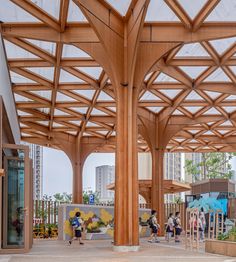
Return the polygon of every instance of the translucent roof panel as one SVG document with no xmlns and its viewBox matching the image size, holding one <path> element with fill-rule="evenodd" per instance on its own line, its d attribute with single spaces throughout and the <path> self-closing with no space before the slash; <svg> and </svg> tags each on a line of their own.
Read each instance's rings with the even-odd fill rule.
<svg viewBox="0 0 236 262">
<path fill-rule="evenodd" d="M 186 72 L 184 73 L 186 74 L 193 79 L 195 79 L 203 73 L 208 67 L 204 66 L 181 66 L 179 67 L 182 71 Z"/>
<path fill-rule="evenodd" d="M 99 79 L 100 75 L 102 71 L 102 68 L 100 67 L 77 67 L 75 68 L 86 74 L 95 79 Z"/>
<path fill-rule="evenodd" d="M 86 114 L 87 113 L 88 107 L 79 107 L 81 108 L 77 107 L 71 107 L 70 109 L 81 114 Z"/>
<path fill-rule="evenodd" d="M 112 6 L 123 16 L 125 16 L 126 13 L 128 9 L 131 2 L 131 0 L 124 0 L 120 1 L 114 0 L 106 0 L 106 2 L 107 2 Z"/>
<path fill-rule="evenodd" d="M 229 78 L 221 68 L 219 68 L 216 70 L 203 81 L 204 82 L 231 82 L 231 80 Z"/>
<path fill-rule="evenodd" d="M 15 93 L 14 95 L 16 103 L 17 102 L 33 102 L 33 100 L 28 98 Z"/>
<path fill-rule="evenodd" d="M 154 83 L 163 82 L 178 82 L 177 80 L 163 73 L 160 73 L 156 79 L 155 79 Z"/>
<path fill-rule="evenodd" d="M 64 44 L 63 47 L 62 57 L 65 58 L 74 58 L 79 57 L 77 58 L 82 57 L 90 57 L 87 53 L 76 47 L 72 45 L 70 45 Z"/>
<path fill-rule="evenodd" d="M 31 0 L 32 2 L 49 14 L 58 20 L 59 19 L 60 5 L 60 0 L 49 0 L 51 1 L 45 0 Z"/>
<path fill-rule="evenodd" d="M 207 0 L 199 0 L 195 1 L 185 0 L 178 0 L 178 1 L 184 9 L 188 15 L 191 19 L 195 19 L 194 18 L 199 12 L 203 7 L 206 4 Z"/>
<path fill-rule="evenodd" d="M 169 98 L 172 99 L 173 99 L 183 90 L 175 89 L 160 89 L 159 91 Z"/>
<path fill-rule="evenodd" d="M 217 52 L 217 53 L 221 55 L 222 54 L 230 47 L 234 44 L 236 43 L 236 37 L 231 37 L 233 38 L 228 38 L 216 40 L 210 41 L 211 45 L 214 47 Z"/>
<path fill-rule="evenodd" d="M 236 21 L 236 15 L 235 17 L 236 11 L 236 1 L 234 0 L 221 0 L 215 8 L 206 19 L 206 21 Z"/>
<path fill-rule="evenodd" d="M 83 22 L 87 21 L 86 17 L 83 14 L 78 6 L 71 0 L 70 1 L 69 5 L 68 16 L 67 21 L 70 22 Z"/>
<path fill-rule="evenodd" d="M 91 113 L 91 115 L 108 115 L 106 113 L 102 111 L 95 108 L 94 107 Z"/>
<path fill-rule="evenodd" d="M 141 98 L 140 101 L 149 101 L 147 100 L 152 101 L 157 101 L 155 100 L 159 101 L 163 101 L 158 97 L 154 95 L 154 94 L 149 91 L 146 91 Z"/>
<path fill-rule="evenodd" d="M 41 49 L 42 49 L 48 53 L 54 56 L 55 56 L 56 50 L 56 43 L 44 41 L 42 41 L 31 39 L 24 39 L 26 40 L 32 44 L 40 48 Z"/>
<path fill-rule="evenodd" d="M 71 102 L 75 102 L 76 100 L 71 97 L 68 96 L 60 92 L 57 92 L 56 101 L 57 102 L 67 102 L 65 101 Z"/>
<path fill-rule="evenodd" d="M 114 101 L 114 99 L 110 96 L 104 92 L 102 91 L 101 91 L 97 99 L 97 101 Z"/>
<path fill-rule="evenodd" d="M 90 100 L 92 100 L 93 96 L 95 92 L 94 90 L 74 90 L 73 92 L 77 94 Z"/>
<path fill-rule="evenodd" d="M 146 108 L 154 113 L 158 113 L 164 108 L 162 107 L 148 107 Z"/>
<path fill-rule="evenodd" d="M 51 91 L 47 91 L 43 90 L 44 91 L 29 91 L 29 92 L 37 95 L 48 100 L 51 100 L 51 94 L 52 92 Z"/>
<path fill-rule="evenodd" d="M 27 12 L 13 3 L 9 0 L 4 0 L 4 4 L 3 5 L 1 0 L 0 16 L 0 20 L 4 22 L 40 22 L 38 19 L 31 15 Z"/>
<path fill-rule="evenodd" d="M 204 100 L 197 92 L 193 91 L 191 91 L 189 95 L 184 99 L 186 100 Z"/>
<path fill-rule="evenodd" d="M 149 4 L 146 16 L 145 21 L 180 21 L 178 17 L 175 14 L 168 6 L 163 0 L 151 0 Z"/>
<path fill-rule="evenodd" d="M 194 106 L 192 107 L 184 107 L 186 110 L 193 114 L 197 113 L 199 110 L 203 108 L 204 107 L 198 106 Z"/>
<path fill-rule="evenodd" d="M 66 83 L 66 82 L 70 83 L 74 82 L 83 83 L 85 82 L 81 79 L 73 75 L 62 69 L 60 71 L 60 77 L 59 81 L 62 82 Z"/>
<path fill-rule="evenodd" d="M 236 95 L 230 95 L 225 99 L 223 100 L 225 101 L 229 101 L 236 100 Z"/>
<path fill-rule="evenodd" d="M 191 44 L 187 44 L 183 45 L 183 46 L 178 52 L 176 55 L 176 57 L 181 56 L 206 56 L 210 57 L 209 56 L 208 52 L 204 49 L 200 43 L 195 43 Z"/>
<path fill-rule="evenodd" d="M 4 42 L 6 50 L 7 57 L 11 59 L 12 58 L 40 58 L 38 57 L 26 50 L 6 40 L 4 40 Z"/>
<path fill-rule="evenodd" d="M 54 67 L 31 67 L 29 68 L 25 68 L 28 70 L 35 74 L 36 74 L 51 81 L 52 82 L 54 78 Z"/>
<path fill-rule="evenodd" d="M 218 98 L 221 94 L 221 93 L 209 91 L 204 91 L 212 100 L 213 98 L 213 100 Z"/>
<path fill-rule="evenodd" d="M 69 114 L 61 110 L 55 109 L 54 111 L 54 115 L 57 116 L 69 116 Z"/>
<path fill-rule="evenodd" d="M 218 110 L 213 107 L 211 108 L 202 114 L 205 115 L 221 115 L 221 114 Z"/>
<path fill-rule="evenodd" d="M 36 83 L 35 81 L 31 80 L 20 75 L 16 73 L 11 71 L 10 74 L 12 83 Z"/>
<path fill-rule="evenodd" d="M 223 106 L 225 107 L 221 107 L 228 113 L 231 113 L 235 111 L 236 111 L 236 106 Z"/>
</svg>

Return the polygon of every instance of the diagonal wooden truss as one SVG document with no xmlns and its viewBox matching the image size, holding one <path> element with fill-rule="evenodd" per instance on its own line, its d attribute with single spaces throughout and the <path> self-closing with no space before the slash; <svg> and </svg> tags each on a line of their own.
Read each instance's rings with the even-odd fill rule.
<svg viewBox="0 0 236 262">
<path fill-rule="evenodd" d="M 147 113 L 160 120 L 166 120 L 166 129 L 174 130 L 168 139 L 166 149 L 170 152 L 184 152 L 235 151 L 236 131 L 236 58 L 236 41 L 228 46 L 224 52 L 220 54 L 213 44 L 211 40 L 229 38 L 236 35 L 236 22 L 205 22 L 208 16 L 219 4 L 220 0 L 208 0 L 194 19 L 190 18 L 183 6 L 176 0 L 165 0 L 166 5 L 178 16 L 180 22 L 144 22 L 141 38 L 141 43 L 176 43 L 176 47 L 164 55 L 149 71 L 145 78 L 139 97 L 138 107 L 140 116 Z M 60 0 L 60 14 L 58 20 L 29 0 L 11 0 L 18 6 L 39 20 L 38 24 L 18 22 L 1 24 L 1 32 L 7 48 L 9 42 L 33 54 L 34 58 L 8 58 L 9 70 L 31 81 L 15 82 L 12 77 L 12 89 L 16 99 L 16 106 L 21 127 L 22 140 L 38 143 L 45 141 L 44 145 L 54 146 L 52 140 L 55 135 L 88 137 L 108 140 L 116 135 L 116 95 L 112 84 L 107 73 L 91 56 L 64 56 L 62 51 L 70 45 L 76 50 L 84 44 L 101 42 L 88 22 L 68 22 L 68 12 L 70 1 L 66 0 Z M 139 1 L 133 0 L 128 10 L 126 17 L 122 17 L 113 7 L 104 1 L 97 1 L 103 6 L 111 11 L 117 19 L 125 19 Z M 55 50 L 53 54 L 35 44 L 32 40 L 47 41 L 55 44 Z M 140 152 L 150 150 L 144 136 L 138 139 Z M 53 76 L 51 80 L 39 73 L 49 69 L 53 71 Z M 66 82 L 62 80 L 62 72 L 69 75 L 73 80 L 77 77 L 78 81 L 70 81 Z M 84 67 L 93 72 L 87 68 L 100 70 L 97 76 L 84 72 Z M 215 80 L 210 77 L 218 73 L 224 78 Z M 114 144 L 108 148 L 104 146 L 104 151 L 114 150 Z M 195 69 L 199 72 L 195 77 L 190 74 Z M 117 34 L 123 35 L 122 30 L 117 29 Z M 188 55 L 184 53 L 183 49 L 188 50 Z M 44 97 L 45 92 L 50 95 Z M 58 99 L 60 95 L 64 100 Z"/>
</svg>

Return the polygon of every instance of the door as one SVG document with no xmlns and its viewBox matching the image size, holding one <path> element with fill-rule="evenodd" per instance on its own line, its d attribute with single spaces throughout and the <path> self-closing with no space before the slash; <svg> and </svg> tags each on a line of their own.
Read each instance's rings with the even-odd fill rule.
<svg viewBox="0 0 236 262">
<path fill-rule="evenodd" d="M 9 252 L 19 253 L 28 252 L 32 243 L 32 210 L 32 183 L 30 173 L 30 169 L 29 152 L 28 147 L 20 145 L 3 145 L 4 157 L 4 171 L 5 169 L 3 200 L 3 249 Z"/>
</svg>

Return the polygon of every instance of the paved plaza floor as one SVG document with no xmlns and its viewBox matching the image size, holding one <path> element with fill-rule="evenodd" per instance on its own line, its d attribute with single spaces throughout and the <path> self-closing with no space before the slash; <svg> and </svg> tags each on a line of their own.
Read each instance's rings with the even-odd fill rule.
<svg viewBox="0 0 236 262">
<path fill-rule="evenodd" d="M 200 252 L 186 250 L 182 244 L 177 244 L 173 243 L 167 244 L 164 240 L 159 243 L 148 243 L 146 239 L 141 239 L 141 248 L 139 252 L 119 253 L 113 252 L 111 242 L 107 240 L 91 241 L 85 241 L 85 245 L 81 246 L 76 241 L 70 246 L 66 242 L 54 240 L 35 240 L 34 245 L 30 253 L 22 255 L 0 255 L 0 262 L 74 262 L 82 261 L 87 262 L 126 262 L 130 261 L 135 262 L 153 262 L 151 261 L 160 262 L 183 262 L 187 261 L 192 262 L 236 262 L 236 258 L 215 255 L 204 253 L 202 246 Z"/>
</svg>

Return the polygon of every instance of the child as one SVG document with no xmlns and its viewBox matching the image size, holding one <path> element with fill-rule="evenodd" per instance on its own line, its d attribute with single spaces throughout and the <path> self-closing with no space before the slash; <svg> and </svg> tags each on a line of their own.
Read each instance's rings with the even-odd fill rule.
<svg viewBox="0 0 236 262">
<path fill-rule="evenodd" d="M 180 212 L 176 212 L 176 215 L 174 220 L 175 234 L 175 241 L 176 243 L 180 242 L 180 237 L 182 230 L 180 216 Z"/>
<path fill-rule="evenodd" d="M 167 242 L 169 242 L 171 237 L 173 236 L 174 232 L 174 218 L 173 213 L 170 213 L 170 214 L 168 218 L 166 230 L 166 238 Z"/>
<path fill-rule="evenodd" d="M 82 245 L 85 243 L 81 242 L 81 233 L 82 229 L 83 221 L 80 216 L 81 215 L 80 212 L 76 212 L 75 216 L 72 221 L 73 232 L 74 236 L 69 242 L 70 246 L 71 245 L 73 240 L 79 240 L 80 245 Z"/>
<path fill-rule="evenodd" d="M 158 243 L 161 241 L 159 241 L 157 236 L 158 230 L 160 227 L 160 226 L 157 222 L 156 214 L 157 216 L 157 214 L 155 210 L 152 210 L 151 212 L 151 216 L 148 221 L 149 221 L 149 223 L 151 230 L 151 235 L 148 241 L 148 242 L 152 243 L 154 242 Z"/>
</svg>

